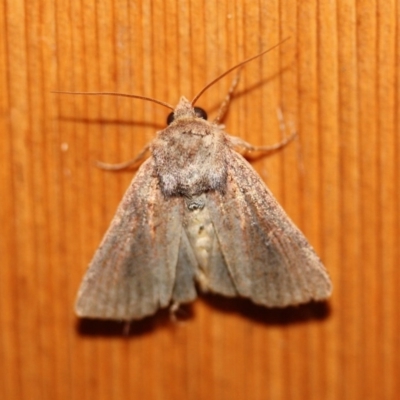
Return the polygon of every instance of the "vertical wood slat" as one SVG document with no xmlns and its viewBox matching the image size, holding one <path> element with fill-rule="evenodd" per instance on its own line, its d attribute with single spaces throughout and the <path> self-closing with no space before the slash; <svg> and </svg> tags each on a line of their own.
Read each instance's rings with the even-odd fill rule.
<svg viewBox="0 0 400 400">
<path fill-rule="evenodd" d="M 239 0 L 235 2 L 110 0 L 39 2 L 5 1 L 0 8 L 0 327 L 0 397 L 6 399 L 79 399 L 83 398 L 210 399 L 395 399 L 399 391 L 400 343 L 398 336 L 400 204 L 399 175 L 400 55 L 400 8 L 395 0 L 329 1 Z M 243 69 L 238 92 L 225 122 L 227 131 L 256 144 L 272 144 L 281 138 L 275 110 L 282 108 L 288 132 L 296 130 L 299 138 L 278 153 L 252 163 L 296 223 L 301 227 L 328 267 L 334 283 L 334 292 L 327 311 L 313 305 L 291 310 L 266 310 L 241 300 L 204 297 L 187 310 L 192 317 L 175 325 L 162 314 L 131 325 L 131 335 L 123 338 L 121 323 L 76 321 L 72 306 L 80 279 L 135 171 L 112 173 L 93 168 L 93 161 L 120 162 L 135 156 L 163 125 L 168 111 L 150 103 L 124 99 L 56 96 L 50 90 L 122 91 L 150 96 L 175 104 L 181 94 L 190 98 L 207 82 L 237 62 L 290 35 L 290 41 Z M 213 115 L 230 82 L 229 76 L 208 91 L 199 102 Z"/>
</svg>

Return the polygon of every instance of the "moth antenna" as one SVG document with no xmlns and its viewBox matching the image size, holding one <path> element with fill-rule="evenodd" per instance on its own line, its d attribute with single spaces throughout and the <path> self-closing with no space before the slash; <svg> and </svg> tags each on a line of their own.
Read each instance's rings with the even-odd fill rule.
<svg viewBox="0 0 400 400">
<path fill-rule="evenodd" d="M 290 38 L 291 37 L 287 37 L 275 45 L 268 49 L 258 54 L 247 59 L 232 67 L 216 78 L 206 85 L 194 98 L 191 103 L 192 107 L 193 106 L 205 91 L 221 79 L 234 70 L 255 59 L 274 49 L 279 46 Z"/>
<path fill-rule="evenodd" d="M 133 98 L 140 99 L 153 102 L 157 104 L 161 105 L 174 111 L 174 107 L 169 104 L 165 102 L 148 97 L 144 96 L 129 94 L 113 92 L 81 92 L 59 91 L 53 91 L 50 93 L 64 94 L 85 95 L 98 95 L 96 96 L 104 95 L 115 96 Z"/>
</svg>

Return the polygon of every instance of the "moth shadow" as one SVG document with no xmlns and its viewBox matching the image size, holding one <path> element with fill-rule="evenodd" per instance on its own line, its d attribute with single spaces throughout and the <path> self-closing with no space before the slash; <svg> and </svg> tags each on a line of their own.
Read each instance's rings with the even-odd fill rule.
<svg viewBox="0 0 400 400">
<path fill-rule="evenodd" d="M 213 308 L 217 309 L 225 313 L 235 313 L 259 323 L 267 325 L 286 325 L 304 323 L 311 320 L 315 320 L 319 321 L 327 319 L 332 313 L 328 302 L 312 302 L 295 306 L 290 306 L 282 308 L 269 308 L 252 303 L 250 300 L 242 298 L 228 298 L 211 294 L 206 294 L 201 296 L 202 300 Z"/>
<path fill-rule="evenodd" d="M 327 302 L 312 302 L 296 306 L 291 306 L 283 308 L 268 308 L 254 304 L 250 300 L 242 298 L 229 298 L 217 295 L 209 294 L 201 294 L 200 299 L 209 306 L 222 312 L 232 314 L 238 314 L 255 322 L 267 325 L 279 325 L 281 326 L 293 324 L 304 323 L 311 320 L 321 321 L 327 319 L 332 312 Z M 170 329 L 172 324 L 192 319 L 195 317 L 191 303 L 187 304 L 182 304 L 177 312 L 173 314 L 167 309 L 160 310 L 154 315 L 139 320 L 127 321 L 122 321 L 104 320 L 83 318 L 77 320 L 76 329 L 79 335 L 83 336 L 104 337 L 123 337 L 132 338 L 139 337 L 150 334 L 157 329 L 163 328 Z"/>
<path fill-rule="evenodd" d="M 106 320 L 83 318 L 77 320 L 76 327 L 78 334 L 82 336 L 105 337 L 119 337 L 124 336 L 128 338 L 139 337 L 150 334 L 154 331 L 161 328 L 169 329 L 174 322 L 182 322 L 193 318 L 194 314 L 190 304 L 184 304 L 173 314 L 167 309 L 162 309 L 156 312 L 157 313 L 139 320 L 125 321 Z"/>
<path fill-rule="evenodd" d="M 235 92 L 232 96 L 232 102 L 238 99 L 246 96 L 250 93 L 277 79 L 279 77 L 288 72 L 292 70 L 294 65 L 295 65 L 294 61 L 283 67 L 276 72 L 263 79 L 258 81 L 254 84 L 248 86 L 240 90 L 235 91 Z M 221 105 L 220 101 L 213 104 L 215 105 L 209 106 L 207 110 L 210 114 L 218 111 Z M 227 120 L 230 112 L 230 108 L 229 106 L 224 116 L 220 122 L 222 123 Z"/>
</svg>

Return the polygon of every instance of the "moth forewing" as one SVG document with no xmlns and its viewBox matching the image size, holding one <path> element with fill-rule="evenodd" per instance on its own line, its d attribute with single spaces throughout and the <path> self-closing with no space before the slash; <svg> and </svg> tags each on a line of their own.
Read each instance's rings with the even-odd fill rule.
<svg viewBox="0 0 400 400">
<path fill-rule="evenodd" d="M 179 234 L 182 228 L 182 213 L 183 205 L 178 197 L 165 198 L 159 189 L 157 177 L 153 175 L 154 168 L 152 159 L 148 159 L 140 168 L 124 196 L 106 233 L 90 264 L 79 291 L 76 306 L 78 316 L 92 318 L 131 320 L 153 314 L 158 308 L 169 306 L 176 278 L 176 269 L 181 238 Z"/>
<path fill-rule="evenodd" d="M 227 159 L 228 169 L 227 189 L 224 193 L 214 192 L 209 194 L 207 204 L 225 260 L 239 295 L 250 298 L 256 303 L 271 307 L 283 307 L 307 302 L 311 300 L 324 300 L 331 294 L 331 283 L 325 268 L 304 236 L 288 217 L 256 173 L 242 156 L 233 151 Z"/>
</svg>

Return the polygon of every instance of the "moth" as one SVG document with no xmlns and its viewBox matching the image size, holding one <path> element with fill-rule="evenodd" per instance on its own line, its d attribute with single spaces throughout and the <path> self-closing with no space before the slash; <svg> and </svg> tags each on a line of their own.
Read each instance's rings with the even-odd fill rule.
<svg viewBox="0 0 400 400">
<path fill-rule="evenodd" d="M 90 264 L 79 290 L 76 303 L 76 312 L 79 317 L 122 320 L 135 320 L 154 314 L 158 309 L 168 307 L 175 309 L 179 304 L 191 302 L 197 297 L 197 290 L 231 297 L 236 296 L 251 299 L 254 303 L 268 307 L 283 307 L 329 298 L 332 288 L 328 273 L 306 238 L 288 217 L 261 179 L 237 149 L 254 150 L 253 146 L 225 132 L 221 124 L 207 121 L 206 113 L 194 105 L 201 94 L 212 84 L 236 68 L 266 52 L 266 51 L 233 67 L 209 84 L 191 102 L 182 96 L 176 107 L 153 99 L 133 95 L 129 96 L 157 102 L 173 110 L 168 119 L 168 126 L 157 133 L 155 138 L 148 146 L 151 155 L 141 166 L 126 192 L 106 233 Z"/>
</svg>

